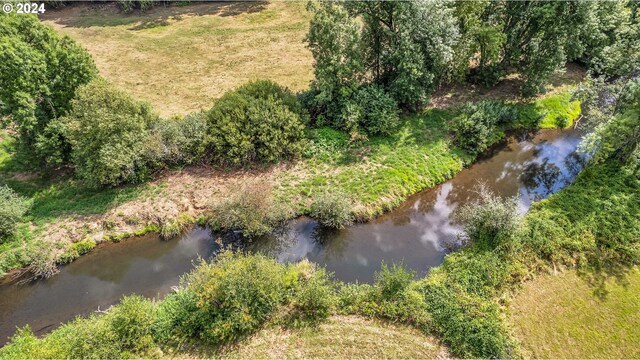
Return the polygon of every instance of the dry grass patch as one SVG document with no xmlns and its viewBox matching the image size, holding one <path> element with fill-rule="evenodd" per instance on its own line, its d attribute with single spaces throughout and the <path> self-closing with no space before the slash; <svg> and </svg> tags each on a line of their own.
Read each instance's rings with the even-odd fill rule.
<svg viewBox="0 0 640 360">
<path fill-rule="evenodd" d="M 243 343 L 221 354 L 222 358 L 256 359 L 260 358 L 279 359 L 303 358 L 342 359 L 367 358 L 401 358 L 405 359 L 418 358 L 446 358 L 450 357 L 446 349 L 434 338 L 426 336 L 414 329 L 404 326 L 378 321 L 368 320 L 354 316 L 337 316 L 315 329 L 291 330 L 285 330 L 281 328 L 268 328 L 260 332 Z"/>
<path fill-rule="evenodd" d="M 150 102 L 161 115 L 183 114 L 211 106 L 213 100 L 230 90 L 250 80 L 269 79 L 295 90 L 307 89 L 312 76 L 312 57 L 304 42 L 310 18 L 303 2 L 244 2 L 238 3 L 218 2 L 179 6 L 157 7 L 145 13 L 122 14 L 114 4 L 73 5 L 57 10 L 47 11 L 44 20 L 58 30 L 70 36 L 90 51 L 102 75 L 136 97 Z"/>
<path fill-rule="evenodd" d="M 640 270 L 634 269 L 622 279 L 622 283 L 611 281 L 606 286 L 608 293 L 604 296 L 596 296 L 594 288 L 572 271 L 565 272 L 555 276 L 550 275 L 544 276 L 527 283 L 517 297 L 513 300 L 510 310 L 510 321 L 513 326 L 516 337 L 521 341 L 525 356 L 539 358 L 640 358 Z"/>
</svg>

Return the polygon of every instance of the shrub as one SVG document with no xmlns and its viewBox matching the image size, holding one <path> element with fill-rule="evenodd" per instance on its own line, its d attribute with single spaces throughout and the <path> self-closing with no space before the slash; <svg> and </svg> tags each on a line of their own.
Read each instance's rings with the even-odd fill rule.
<svg viewBox="0 0 640 360">
<path fill-rule="evenodd" d="M 276 162 L 283 159 L 298 156 L 303 150 L 303 143 L 304 117 L 302 109 L 295 96 L 286 89 L 270 81 L 257 81 L 246 84 L 235 90 L 227 93 L 217 101 L 207 115 L 208 123 L 206 146 L 215 159 L 223 163 L 235 165 L 244 165 L 254 162 Z"/>
<path fill-rule="evenodd" d="M 340 290 L 338 297 L 339 307 L 343 313 L 352 314 L 358 314 L 366 316 L 386 319 L 396 322 L 401 322 L 412 325 L 421 330 L 427 332 L 431 330 L 431 317 L 427 311 L 423 296 L 416 288 L 416 284 L 413 280 L 414 274 L 401 266 L 395 265 L 390 268 L 383 264 L 381 271 L 377 272 L 375 276 L 375 281 L 373 285 L 360 285 L 352 284 L 344 285 Z"/>
<path fill-rule="evenodd" d="M 113 308 L 108 315 L 108 320 L 113 331 L 123 349 L 139 352 L 149 349 L 153 342 L 152 335 L 152 331 L 155 320 L 155 308 L 152 302 L 140 296 L 135 295 L 126 297 L 121 300 L 120 304 Z"/>
<path fill-rule="evenodd" d="M 291 210 L 283 204 L 275 202 L 272 196 L 271 187 L 267 182 L 258 182 L 250 184 L 245 184 L 236 192 L 223 201 L 210 206 L 209 223 L 213 228 L 221 228 L 226 230 L 241 231 L 244 236 L 248 238 L 264 235 L 270 232 L 281 223 L 292 216 Z"/>
<path fill-rule="evenodd" d="M 334 289 L 329 276 L 325 269 L 319 268 L 314 264 L 305 260 L 295 265 L 296 269 L 301 273 L 300 280 L 294 292 L 292 299 L 292 309 L 289 315 L 290 321 L 294 326 L 303 325 L 315 325 L 328 318 L 335 303 Z"/>
<path fill-rule="evenodd" d="M 261 255 L 246 256 L 241 254 L 228 251 L 220 254 L 214 263 L 202 263 L 191 273 L 186 277 L 187 289 L 194 292 L 197 296 L 199 309 L 205 313 L 207 317 L 201 338 L 209 343 L 218 345 L 239 339 L 255 330 L 267 320 L 276 309 L 280 305 L 286 300 L 287 296 L 298 280 L 298 275 L 290 269 L 276 262 Z"/>
<path fill-rule="evenodd" d="M 154 338 L 160 343 L 170 343 L 174 341 L 179 342 L 196 337 L 202 332 L 206 325 L 207 320 L 206 315 L 198 306 L 198 297 L 194 292 L 182 288 L 180 291 L 167 295 L 157 308 L 157 317 L 153 327 Z"/>
<path fill-rule="evenodd" d="M 430 277 L 419 282 L 416 288 L 422 293 L 426 309 L 430 314 L 436 331 L 440 333 L 441 337 L 450 347 L 452 352 L 464 358 L 506 358 L 514 356 L 512 352 L 513 345 L 501 319 L 499 306 L 493 302 L 479 296 L 471 295 L 463 291 L 458 291 L 451 286 L 439 282 L 437 278 Z"/>
<path fill-rule="evenodd" d="M 384 263 L 383 263 L 380 271 L 375 274 L 375 287 L 379 290 L 381 299 L 386 300 L 391 300 L 397 298 L 404 290 L 408 288 L 416 273 L 407 270 L 404 266 L 394 264 L 391 268 Z"/>
<path fill-rule="evenodd" d="M 144 145 L 147 140 L 149 126 L 158 119 L 146 103 L 137 102 L 125 93 L 114 88 L 103 80 L 96 80 L 79 88 L 76 98 L 72 102 L 72 110 L 61 120 L 65 127 L 65 134 L 72 146 L 72 158 L 77 174 L 89 184 L 95 186 L 114 186 L 124 183 L 139 182 L 149 174 L 144 154 Z"/>
<path fill-rule="evenodd" d="M 485 187 L 481 185 L 477 189 L 478 199 L 467 203 L 459 209 L 455 215 L 458 221 L 462 224 L 464 231 L 460 236 L 460 240 L 464 243 L 475 242 L 490 249 L 501 248 L 510 246 L 516 235 L 520 227 L 521 221 L 521 217 L 518 213 L 518 197 L 502 198 L 496 196 Z"/>
<path fill-rule="evenodd" d="M 204 141 L 207 127 L 206 122 L 206 114 L 203 112 L 189 114 L 183 118 L 160 119 L 151 125 L 150 136 L 147 146 L 146 155 L 150 163 L 159 168 L 168 165 L 187 165 L 192 164 L 202 159 L 205 151 L 205 146 Z"/>
<path fill-rule="evenodd" d="M 498 128 L 499 125 L 506 125 L 516 119 L 517 114 L 515 110 L 504 105 L 493 101 L 483 101 L 476 103 L 467 103 L 461 110 L 460 114 L 453 119 L 452 128 L 457 144 L 462 148 L 472 154 L 476 155 L 484 151 L 491 145 L 504 136 Z"/>
<path fill-rule="evenodd" d="M 112 328 L 107 314 L 102 316 L 98 315 L 92 315 L 86 318 L 77 318 L 73 321 L 62 326 L 54 331 L 39 343 L 37 355 L 35 358 L 49 358 L 86 359 L 90 358 L 111 359 L 127 358 L 127 354 L 122 354 L 123 350 L 118 339 Z"/>
<path fill-rule="evenodd" d="M 400 122 L 398 106 L 395 100 L 382 89 L 374 85 L 360 87 L 354 98 L 354 102 L 361 111 L 361 116 L 358 124 L 370 135 L 388 135 L 394 132 L 398 127 Z"/>
<path fill-rule="evenodd" d="M 28 210 L 30 206 L 29 202 L 25 199 L 16 194 L 13 190 L 6 186 L 0 186 L 0 244 L 15 234 L 17 224 Z"/>
<path fill-rule="evenodd" d="M 333 228 L 343 228 L 353 222 L 352 208 L 352 204 L 346 195 L 338 192 L 325 192 L 314 196 L 310 214 L 322 225 Z"/>
<path fill-rule="evenodd" d="M 132 12 L 134 9 L 138 9 L 142 11 L 146 11 L 154 6 L 154 0 L 117 0 L 117 4 L 122 11 L 126 13 Z"/>
</svg>

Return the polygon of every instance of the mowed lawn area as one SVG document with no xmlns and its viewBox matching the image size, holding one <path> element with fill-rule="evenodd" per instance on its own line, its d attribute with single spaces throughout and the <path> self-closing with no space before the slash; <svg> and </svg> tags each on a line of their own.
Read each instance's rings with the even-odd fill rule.
<svg viewBox="0 0 640 360">
<path fill-rule="evenodd" d="M 285 358 L 292 359 L 315 358 L 326 359 L 331 358 L 374 359 L 397 358 L 411 359 L 424 358 L 446 358 L 450 357 L 446 348 L 440 344 L 434 337 L 426 336 L 415 329 L 404 325 L 397 325 L 381 321 L 365 319 L 357 316 L 336 316 L 315 328 L 295 329 L 285 329 L 277 326 L 266 328 L 243 342 L 217 355 L 221 358 L 232 359 L 278 359 Z"/>
<path fill-rule="evenodd" d="M 617 281 L 609 280 L 606 284 L 604 294 L 598 291 L 573 271 L 564 272 L 558 275 L 546 275 L 527 283 L 512 303 L 510 320 L 515 330 L 516 337 L 520 340 L 526 356 L 537 358 L 640 358 L 640 270 L 634 269 Z"/>
<path fill-rule="evenodd" d="M 146 12 L 135 11 L 125 15 L 113 4 L 71 5 L 58 10 L 48 9 L 43 18 L 46 23 L 77 41 L 91 53 L 102 75 L 137 98 L 149 101 L 160 115 L 167 116 L 210 108 L 214 99 L 218 98 L 225 92 L 250 80 L 270 79 L 297 91 L 307 88 L 313 76 L 312 57 L 304 42 L 310 19 L 305 2 L 289 1 L 272 2 L 223 2 L 190 4 L 186 6 L 158 6 Z"/>
</svg>

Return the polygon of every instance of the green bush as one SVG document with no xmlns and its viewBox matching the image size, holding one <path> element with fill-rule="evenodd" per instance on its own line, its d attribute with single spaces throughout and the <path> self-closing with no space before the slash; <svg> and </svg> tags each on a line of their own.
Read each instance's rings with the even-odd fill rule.
<svg viewBox="0 0 640 360">
<path fill-rule="evenodd" d="M 147 146 L 146 155 L 150 163 L 157 168 L 163 167 L 167 165 L 171 166 L 192 164 L 202 159 L 205 152 L 205 146 L 204 142 L 207 127 L 206 120 L 206 113 L 202 112 L 189 114 L 183 118 L 160 119 L 151 125 L 150 136 Z"/>
<path fill-rule="evenodd" d="M 517 116 L 517 112 L 512 108 L 497 102 L 491 101 L 482 101 L 477 103 L 468 103 L 461 109 L 460 114 L 453 119 L 452 128 L 457 144 L 462 148 L 471 154 L 476 155 L 484 151 L 491 145 L 504 136 L 499 127 L 506 125 L 515 120 Z"/>
<path fill-rule="evenodd" d="M 17 224 L 28 210 L 31 204 L 25 199 L 16 194 L 13 190 L 6 186 L 0 186 L 0 243 L 1 243 L 12 237 L 15 233 Z"/>
<path fill-rule="evenodd" d="M 352 223 L 354 219 L 352 213 L 352 203 L 346 195 L 338 192 L 325 192 L 314 195 L 310 215 L 318 221 L 323 226 L 334 228 L 343 228 Z"/>
<path fill-rule="evenodd" d="M 375 274 L 375 286 L 379 291 L 381 300 L 392 300 L 396 298 L 404 291 L 405 291 L 413 280 L 416 272 L 408 271 L 404 266 L 395 264 L 391 267 L 383 263 L 380 271 Z"/>
<path fill-rule="evenodd" d="M 478 243 L 480 247 L 487 247 L 491 249 L 513 245 L 521 224 L 521 217 L 518 213 L 518 201 L 517 197 L 505 198 L 500 198 L 494 194 L 485 187 L 481 185 L 476 190 L 478 197 L 477 199 L 467 203 L 458 210 L 455 215 L 457 220 L 462 224 L 464 231 L 460 238 L 463 244 L 474 242 Z"/>
<path fill-rule="evenodd" d="M 400 122 L 398 106 L 395 100 L 382 89 L 374 85 L 362 86 L 355 95 L 354 101 L 361 114 L 359 126 L 365 130 L 368 135 L 388 135 L 394 132 L 398 127 Z"/>
<path fill-rule="evenodd" d="M 120 359 L 129 357 L 126 353 L 124 354 L 118 338 L 113 331 L 108 316 L 92 315 L 86 318 L 78 318 L 71 322 L 66 324 L 55 330 L 38 344 L 34 358 L 83 359 L 94 358 L 98 358 L 102 359 L 107 358 Z"/>
<path fill-rule="evenodd" d="M 422 294 L 416 290 L 416 282 L 413 281 L 414 273 L 407 270 L 401 266 L 395 265 L 391 268 L 383 264 L 382 269 L 375 274 L 375 281 L 373 285 L 365 285 L 348 284 L 341 287 L 338 296 L 338 307 L 342 313 L 351 314 L 356 314 L 410 324 L 425 332 L 430 332 L 432 327 L 430 314 L 426 311 L 426 307 Z"/>
<path fill-rule="evenodd" d="M 207 317 L 205 312 L 201 311 L 198 305 L 198 297 L 194 292 L 182 288 L 180 291 L 167 295 L 157 308 L 157 316 L 156 321 L 153 326 L 153 334 L 158 343 L 167 344 L 174 342 L 180 343 L 186 340 L 196 338 L 203 330 L 207 325 Z"/>
<path fill-rule="evenodd" d="M 251 183 L 243 186 L 236 192 L 223 201 L 212 205 L 209 210 L 209 224 L 216 229 L 223 229 L 233 231 L 241 231 L 245 237 L 250 238 L 267 234 L 284 221 L 288 219 L 293 215 L 291 209 L 285 205 L 274 200 L 272 195 L 271 186 L 264 182 Z"/>
<path fill-rule="evenodd" d="M 124 183 L 132 183 L 141 181 L 149 174 L 145 156 L 145 144 L 148 138 L 149 126 L 158 120 L 147 104 L 138 102 L 125 93 L 116 89 L 103 80 L 95 80 L 78 89 L 76 97 L 72 102 L 72 108 L 68 115 L 61 119 L 65 129 L 65 134 L 72 146 L 72 160 L 78 176 L 93 186 L 114 186 Z"/>
<path fill-rule="evenodd" d="M 295 265 L 296 268 L 302 275 L 292 297 L 292 309 L 289 315 L 289 320 L 294 326 L 305 325 L 316 325 L 330 316 L 332 309 L 335 304 L 335 298 L 334 287 L 328 274 L 325 269 L 316 267 L 318 266 L 305 260 Z"/>
<path fill-rule="evenodd" d="M 304 125 L 306 118 L 296 97 L 289 90 L 269 81 L 256 81 L 244 85 L 233 91 L 227 93 L 217 101 L 207 115 L 208 127 L 206 143 L 209 151 L 215 160 L 232 165 L 244 165 L 256 162 L 264 162 L 271 163 L 297 156 L 301 153 L 304 147 Z"/>
<path fill-rule="evenodd" d="M 118 339 L 121 347 L 128 351 L 133 351 L 139 353 L 149 349 L 153 343 L 152 332 L 153 326 L 155 322 L 155 307 L 152 302 L 140 296 L 135 295 L 123 298 L 118 306 L 114 307 L 108 315 L 109 321 L 115 335 Z"/>
<path fill-rule="evenodd" d="M 198 308 L 206 314 L 205 328 L 199 336 L 206 342 L 217 345 L 240 339 L 254 331 L 265 322 L 284 301 L 297 282 L 299 276 L 295 271 L 261 255 L 246 256 L 231 252 L 224 252 L 217 257 L 215 262 L 202 264 L 186 277 L 187 289 L 195 293 L 198 299 Z"/>
<path fill-rule="evenodd" d="M 155 5 L 155 0 L 117 0 L 117 3 L 122 12 L 129 13 L 136 9 L 143 11 L 145 11 L 151 8 Z"/>
</svg>

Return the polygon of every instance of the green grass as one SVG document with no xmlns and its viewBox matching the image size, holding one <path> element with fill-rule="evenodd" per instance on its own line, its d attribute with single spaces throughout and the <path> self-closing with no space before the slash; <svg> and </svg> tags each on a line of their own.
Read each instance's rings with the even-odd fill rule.
<svg viewBox="0 0 640 360">
<path fill-rule="evenodd" d="M 336 358 L 348 359 L 361 358 L 397 358 L 408 359 L 444 357 L 448 355 L 446 351 L 434 338 L 427 336 L 412 328 L 402 325 L 394 325 L 386 322 L 366 319 L 354 316 L 336 316 L 317 328 L 295 329 L 284 329 L 278 326 L 266 328 L 247 340 L 217 355 L 218 358 L 233 359 L 258 359 L 271 358 L 304 359 L 315 358 L 319 359 Z"/>
<path fill-rule="evenodd" d="M 554 276 L 550 275 L 542 276 L 526 284 L 518 296 L 512 301 L 510 321 L 513 325 L 526 355 L 536 358 L 640 358 L 640 270 L 634 269 L 620 282 L 608 281 L 606 287 L 608 292 L 606 296 L 598 295 L 590 284 L 572 270 Z"/>
<path fill-rule="evenodd" d="M 516 105 L 522 115 L 520 120 L 523 126 L 528 127 L 534 124 L 541 128 L 556 128 L 562 125 L 569 128 L 581 113 L 580 102 L 576 100 L 572 100 L 572 91 L 564 91 L 562 92 L 542 97 L 531 102 Z"/>
<path fill-rule="evenodd" d="M 402 127 L 395 135 L 388 137 L 376 137 L 361 146 L 349 147 L 346 135 L 326 128 L 311 131 L 313 141 L 308 150 L 311 155 L 293 170 L 282 172 L 276 181 L 278 185 L 276 191 L 277 197 L 298 204 L 298 213 L 308 213 L 309 199 L 315 194 L 322 193 L 328 190 L 341 192 L 351 197 L 355 203 L 354 212 L 360 219 L 367 219 L 399 205 L 408 196 L 419 191 L 436 185 L 452 177 L 474 159 L 454 146 L 447 136 L 447 122 L 455 115 L 453 111 L 431 109 L 422 114 L 406 118 Z"/>
</svg>

